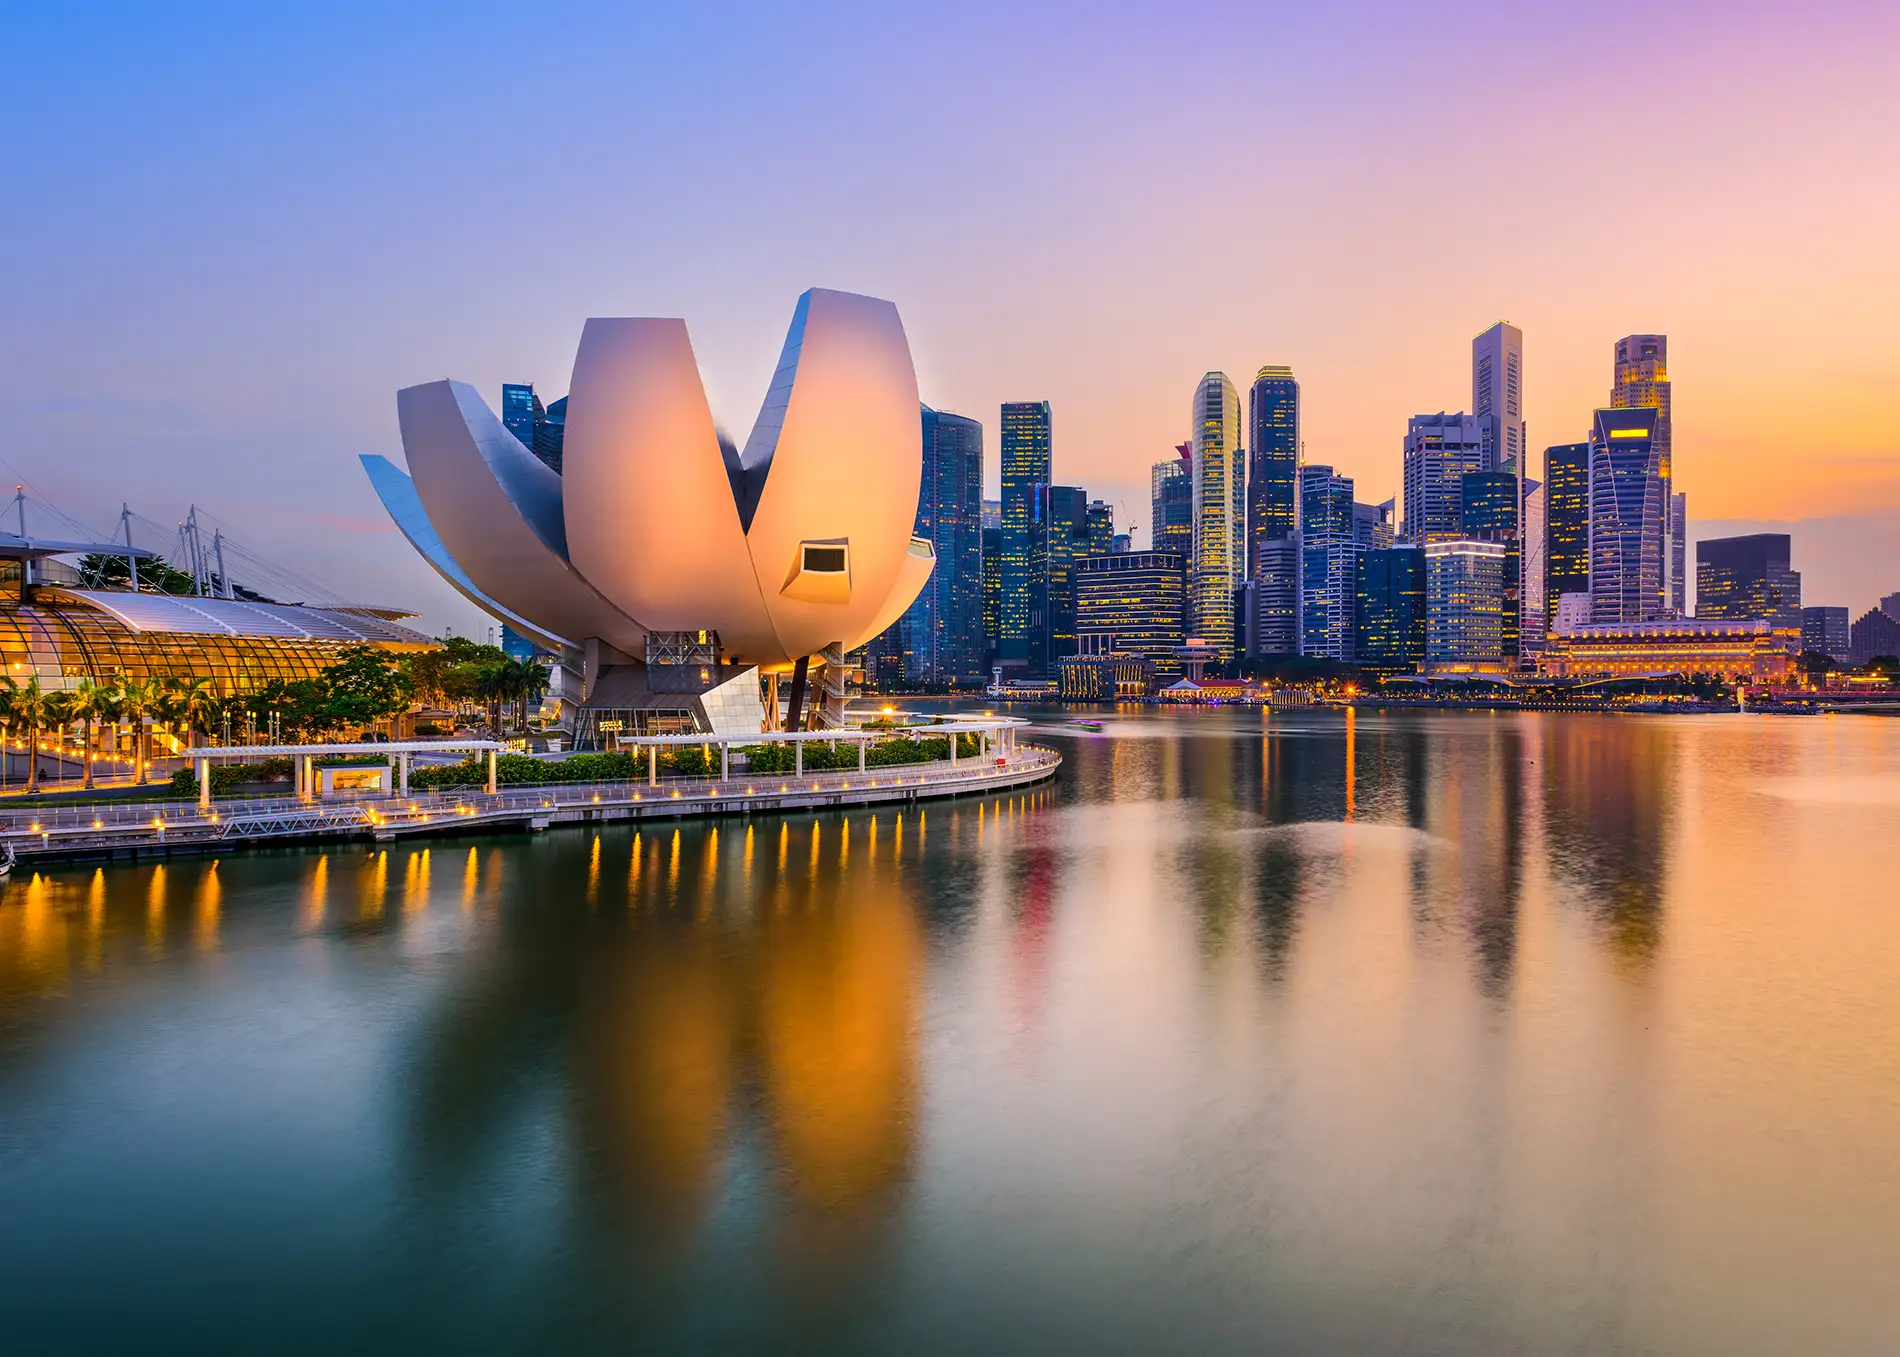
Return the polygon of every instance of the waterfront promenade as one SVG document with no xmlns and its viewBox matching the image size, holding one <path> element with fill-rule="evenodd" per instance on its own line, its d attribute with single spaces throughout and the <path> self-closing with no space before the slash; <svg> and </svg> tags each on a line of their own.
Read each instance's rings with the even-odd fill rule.
<svg viewBox="0 0 1900 1357">
<path fill-rule="evenodd" d="M 1056 773 L 1062 758 L 1050 749 L 1011 740 L 990 757 L 847 770 L 587 783 L 559 783 L 390 794 L 367 793 L 200 802 L 175 799 L 37 808 L 0 815 L 0 836 L 23 862 L 135 858 L 157 854 L 222 852 L 245 846 L 341 838 L 380 840 L 481 829 L 540 831 L 557 825 L 695 816 L 744 815 L 909 802 L 1003 791 L 1044 781 Z"/>
</svg>

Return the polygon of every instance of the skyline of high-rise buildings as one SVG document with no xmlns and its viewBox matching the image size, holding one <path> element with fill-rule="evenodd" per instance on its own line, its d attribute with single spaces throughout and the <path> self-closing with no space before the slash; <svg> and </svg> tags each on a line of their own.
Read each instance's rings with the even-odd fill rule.
<svg viewBox="0 0 1900 1357">
<path fill-rule="evenodd" d="M 1686 497 L 1664 473 L 1669 392 L 1665 335 L 1632 335 L 1617 343 L 1610 405 L 1591 412 L 1588 441 L 1545 446 L 1541 480 L 1532 476 L 1525 416 L 1523 332 L 1500 321 L 1472 341 L 1472 410 L 1409 417 L 1399 460 L 1402 497 L 1371 505 L 1354 500 L 1354 481 L 1327 462 L 1307 464 L 1300 423 L 1300 386 L 1289 364 L 1260 365 L 1245 402 L 1223 371 L 1208 370 L 1194 388 L 1187 439 L 1150 468 L 1147 555 L 1180 560 L 1181 635 L 1214 662 L 1310 659 L 1445 672 L 1511 672 L 1533 668 L 1554 633 L 1570 638 L 1553 662 L 1570 665 L 1591 626 L 1658 625 L 1686 614 Z M 1117 533 L 1115 505 L 1077 485 L 1055 485 L 1051 406 L 1045 400 L 1001 406 L 1002 498 L 986 502 L 967 484 L 973 459 L 963 458 L 962 509 L 977 525 L 955 568 L 939 542 L 939 583 L 963 581 L 977 670 L 1051 682 L 1066 660 L 1116 662 L 1115 691 L 1125 691 L 1131 671 L 1121 662 L 1160 658 L 1121 655 L 1080 617 L 1082 576 L 1109 556 L 1142 551 L 1131 529 Z M 906 615 L 905 674 L 911 681 L 970 683 L 968 662 L 941 658 L 920 640 L 947 610 L 935 583 Z M 1800 625 L 1798 575 L 1784 561 L 1743 573 L 1779 598 L 1776 625 L 1792 635 Z M 1160 577 L 1122 566 L 1114 577 L 1093 579 L 1097 606 L 1155 607 L 1133 595 Z M 1399 596 L 1414 565 L 1422 629 L 1413 648 Z M 1715 582 L 1697 616 L 1740 618 Z M 920 503 L 919 534 L 947 539 L 933 517 Z M 946 417 L 979 450 L 977 421 Z M 924 496 L 942 496 L 928 457 Z M 1713 542 L 1704 556 L 1717 563 L 1724 547 Z"/>
</svg>

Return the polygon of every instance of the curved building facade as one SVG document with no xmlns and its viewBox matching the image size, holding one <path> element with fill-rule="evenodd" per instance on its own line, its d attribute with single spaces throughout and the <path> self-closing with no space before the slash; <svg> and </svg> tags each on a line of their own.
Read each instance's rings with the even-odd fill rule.
<svg viewBox="0 0 1900 1357">
<path fill-rule="evenodd" d="M 521 442 L 466 384 L 440 380 L 400 391 L 398 408 L 408 473 L 375 456 L 363 459 L 372 483 L 411 544 L 464 598 L 559 652 L 587 707 L 602 692 L 680 694 L 683 675 L 625 672 L 686 666 L 711 690 L 728 688 L 751 670 L 780 671 L 821 653 L 833 664 L 890 625 L 916 598 L 935 565 L 931 542 L 914 535 L 922 469 L 918 386 L 897 308 L 875 298 L 814 288 L 801 297 L 760 413 L 742 449 L 722 438 L 713 419 L 684 320 L 596 317 L 584 326 L 568 397 L 561 471 L 556 472 Z M 752 721 L 750 713 L 720 719 L 701 701 L 703 720 Z"/>
<path fill-rule="evenodd" d="M 345 649 L 363 643 L 397 651 L 429 650 L 437 643 L 393 620 L 404 615 L 383 610 L 322 609 L 229 600 L 39 586 L 32 589 L 32 603 L 0 605 L 0 671 L 21 683 L 35 677 L 46 690 L 69 690 L 86 677 L 96 682 L 199 677 L 210 679 L 221 698 L 255 691 L 275 680 L 292 681 L 315 677 Z"/>
</svg>

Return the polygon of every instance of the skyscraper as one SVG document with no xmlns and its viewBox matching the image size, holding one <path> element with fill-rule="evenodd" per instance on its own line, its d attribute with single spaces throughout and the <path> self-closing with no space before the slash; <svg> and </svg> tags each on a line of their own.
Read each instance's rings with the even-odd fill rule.
<svg viewBox="0 0 1900 1357">
<path fill-rule="evenodd" d="M 1301 613 L 1300 608 L 1301 551 L 1298 533 L 1285 538 L 1271 539 L 1260 545 L 1259 578 L 1249 582 L 1251 595 L 1247 653 L 1256 657 L 1288 657 L 1300 654 Z"/>
<path fill-rule="evenodd" d="M 1659 414 L 1655 441 L 1666 514 L 1662 588 L 1664 605 L 1670 615 L 1686 614 L 1685 544 L 1674 532 L 1675 524 L 1671 387 L 1667 371 L 1667 336 L 1656 334 L 1626 336 L 1615 344 L 1613 382 L 1609 400 L 1611 409 L 1655 408 Z"/>
<path fill-rule="evenodd" d="M 1545 456 L 1544 513 L 1544 595 L 1546 628 L 1555 628 L 1559 597 L 1564 594 L 1587 594 L 1590 587 L 1589 525 L 1590 443 L 1548 446 Z"/>
<path fill-rule="evenodd" d="M 906 681 L 917 686 L 969 686 L 982 678 L 982 552 L 981 529 L 982 430 L 978 421 L 925 407 L 921 410 L 923 465 L 915 534 L 934 543 L 937 563 L 928 582 L 900 621 Z"/>
<path fill-rule="evenodd" d="M 1791 540 L 1787 534 L 1754 534 L 1705 540 L 1697 544 L 1697 587 L 1696 620 L 1769 620 L 1778 629 L 1799 630 L 1802 624 L 1801 575 L 1790 567 Z"/>
<path fill-rule="evenodd" d="M 1425 669 L 1427 650 L 1427 593 L 1425 558 L 1421 547 L 1408 543 L 1360 553 L 1356 561 L 1355 658 L 1358 664 L 1382 673 L 1420 673 Z"/>
<path fill-rule="evenodd" d="M 1335 475 L 1331 466 L 1307 465 L 1300 468 L 1300 654 L 1350 662 L 1354 657 L 1354 633 L 1357 584 L 1355 562 L 1357 554 L 1352 478 Z"/>
<path fill-rule="evenodd" d="M 549 404 L 536 423 L 532 450 L 539 459 L 557 473 L 562 471 L 564 456 L 565 417 L 567 409 L 567 397 L 563 397 Z"/>
<path fill-rule="evenodd" d="M 1002 532 L 1000 525 L 986 526 L 982 530 L 982 592 L 983 666 L 986 671 L 997 665 L 1000 659 L 1000 615 Z"/>
<path fill-rule="evenodd" d="M 1495 672 L 1507 666 L 1503 651 L 1503 574 L 1506 548 L 1503 543 L 1449 539 L 1424 546 L 1427 583 L 1427 663 L 1433 673 Z"/>
<path fill-rule="evenodd" d="M 1114 548 L 1115 531 L 1112 506 L 1105 501 L 1095 500 L 1087 505 L 1087 554 L 1111 554 Z"/>
<path fill-rule="evenodd" d="M 1300 387 L 1289 366 L 1261 366 L 1249 393 L 1247 500 L 1247 577 L 1258 580 L 1261 566 L 1260 544 L 1293 536 L 1297 526 L 1297 473 L 1300 451 Z"/>
<path fill-rule="evenodd" d="M 1002 490 L 1002 527 L 998 606 L 999 660 L 1006 669 L 1021 674 L 1031 670 L 1032 557 L 1043 489 L 1052 481 L 1052 416 L 1048 401 L 1004 403 L 1001 408 L 1000 439 Z"/>
<path fill-rule="evenodd" d="M 1235 654 L 1234 597 L 1245 575 L 1245 468 L 1242 460 L 1240 406 L 1236 389 L 1223 372 L 1208 372 L 1197 386 L 1191 406 L 1191 473 L 1193 480 L 1193 544 L 1190 587 L 1192 633 L 1212 647 L 1223 662 Z"/>
<path fill-rule="evenodd" d="M 1546 488 L 1542 482 L 1526 478 L 1521 535 L 1521 562 L 1520 591 L 1521 621 L 1519 641 L 1521 654 L 1528 658 L 1542 653 L 1548 618 L 1545 583 L 1546 567 Z"/>
<path fill-rule="evenodd" d="M 1666 544 L 1668 555 L 1668 609 L 1674 616 L 1686 616 L 1686 559 L 1687 553 L 1686 494 L 1679 492 L 1670 493 L 1666 531 Z"/>
<path fill-rule="evenodd" d="M 531 384 L 504 384 L 501 389 L 501 416 L 503 424 L 526 448 L 533 449 L 535 425 L 543 415 L 540 402 Z"/>
<path fill-rule="evenodd" d="M 1403 455 L 1403 535 L 1419 544 L 1461 537 L 1462 477 L 1468 473 L 1484 470 L 1485 438 L 1483 422 L 1471 414 L 1416 415 L 1409 420 Z"/>
<path fill-rule="evenodd" d="M 1837 606 L 1804 606 L 1801 611 L 1802 616 L 1801 647 L 1803 651 L 1827 655 L 1839 662 L 1847 661 L 1851 645 L 1851 628 L 1849 608 Z"/>
<path fill-rule="evenodd" d="M 1599 624 L 1655 621 L 1667 617 L 1664 578 L 1666 496 L 1655 445 L 1658 411 L 1652 407 L 1599 410 L 1595 412 L 1590 450 L 1589 579 L 1593 621 Z"/>
<path fill-rule="evenodd" d="M 1075 564 L 1077 653 L 1085 655 L 1129 655 L 1151 659 L 1157 672 L 1171 679 L 1179 676 L 1180 666 L 1176 652 L 1182 647 L 1185 592 L 1184 557 L 1173 553 L 1133 552 L 1083 558 Z"/>
<path fill-rule="evenodd" d="M 1523 334 L 1518 328 L 1500 320 L 1473 340 L 1472 379 L 1473 386 L 1472 407 L 1474 416 L 1480 421 L 1486 452 L 1484 469 L 1493 470 L 1509 465 L 1522 475 L 1525 467 L 1526 429 L 1522 403 Z"/>
<path fill-rule="evenodd" d="M 1190 468 L 1192 442 L 1179 445 L 1176 457 L 1154 464 L 1151 470 L 1151 542 L 1153 550 L 1179 554 L 1185 562 L 1191 556 L 1193 539 L 1193 489 Z"/>
<path fill-rule="evenodd" d="M 1090 555 L 1087 491 L 1077 487 L 1050 486 L 1045 491 L 1042 515 L 1041 556 L 1044 574 L 1040 589 L 1045 602 L 1045 621 L 1042 634 L 1032 637 L 1032 671 L 1043 674 L 1053 673 L 1054 661 L 1075 653 L 1075 562 Z"/>
<path fill-rule="evenodd" d="M 1506 549 L 1502 568 L 1500 625 L 1502 658 L 1514 663 L 1520 655 L 1522 548 L 1519 515 L 1522 481 L 1515 468 L 1502 468 L 1465 474 L 1461 482 L 1461 519 L 1464 539 L 1501 543 Z"/>
</svg>

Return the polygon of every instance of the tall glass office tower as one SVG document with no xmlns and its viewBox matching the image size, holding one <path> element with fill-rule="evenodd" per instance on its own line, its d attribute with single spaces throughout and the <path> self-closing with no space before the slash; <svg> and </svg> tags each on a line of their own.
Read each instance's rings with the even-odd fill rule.
<svg viewBox="0 0 1900 1357">
<path fill-rule="evenodd" d="M 504 384 L 501 389 L 501 416 L 503 424 L 526 448 L 533 449 L 535 427 L 544 412 L 531 384 Z"/>
<path fill-rule="evenodd" d="M 1725 538 L 1705 539 L 1697 545 L 1697 619 L 1726 620 L 1768 620 L 1777 628 L 1799 631 L 1802 625 L 1801 574 L 1791 568 L 1791 537 L 1786 534 L 1752 534 Z"/>
<path fill-rule="evenodd" d="M 1185 443 L 1177 447 L 1177 457 L 1153 464 L 1151 471 L 1151 526 L 1150 539 L 1153 550 L 1178 554 L 1185 563 L 1191 557 L 1193 538 L 1193 489 L 1190 471 L 1191 443 Z"/>
<path fill-rule="evenodd" d="M 1039 591 L 1043 604 L 1044 625 L 1040 632 L 1032 636 L 1032 671 L 1049 674 L 1058 659 L 1076 653 L 1075 595 L 1075 562 L 1089 555 L 1088 493 L 1079 487 L 1051 486 L 1045 491 L 1041 519 L 1040 553 L 1043 576 L 1031 592 Z"/>
<path fill-rule="evenodd" d="M 1262 366 L 1249 392 L 1247 503 L 1247 578 L 1259 579 L 1261 543 L 1292 537 L 1297 527 L 1297 472 L 1300 449 L 1300 387 L 1289 366 Z"/>
<path fill-rule="evenodd" d="M 1596 410 L 1590 447 L 1589 540 L 1591 615 L 1594 624 L 1658 621 L 1670 615 L 1664 589 L 1666 495 L 1655 440 L 1659 411 L 1654 407 Z"/>
<path fill-rule="evenodd" d="M 1544 561 L 1543 580 L 1546 633 L 1556 625 L 1559 597 L 1564 594 L 1588 594 L 1590 587 L 1590 443 L 1549 446 L 1546 450 L 1544 497 Z"/>
<path fill-rule="evenodd" d="M 915 534 L 934 543 L 937 563 L 929 580 L 900 621 L 906 681 L 917 686 L 971 686 L 982 678 L 982 429 L 978 421 L 925 407 L 921 410 L 923 465 Z"/>
<path fill-rule="evenodd" d="M 1508 464 L 1523 472 L 1526 447 L 1526 424 L 1523 413 L 1522 394 L 1523 332 L 1516 327 L 1501 320 L 1473 339 L 1472 412 L 1481 421 L 1485 445 L 1485 470 L 1495 470 Z"/>
<path fill-rule="evenodd" d="M 1418 544 L 1457 539 L 1462 535 L 1462 477 L 1484 469 L 1486 438 L 1483 421 L 1474 415 L 1438 413 L 1410 418 L 1403 450 L 1403 535 Z"/>
<path fill-rule="evenodd" d="M 1044 489 L 1050 484 L 1052 469 L 1052 417 L 1048 401 L 1004 403 L 1001 407 L 1000 440 L 1002 490 L 1002 517 L 998 607 L 999 663 L 1020 675 L 1031 666 L 1031 598 L 1032 566 Z"/>
<path fill-rule="evenodd" d="M 1356 561 L 1358 553 L 1353 479 L 1335 475 L 1331 466 L 1311 465 L 1300 467 L 1300 654 L 1351 662 L 1353 658 L 1357 586 Z"/>
<path fill-rule="evenodd" d="M 1663 594 L 1669 614 L 1679 616 L 1686 614 L 1686 546 L 1682 538 L 1686 533 L 1686 521 L 1679 530 L 1674 499 L 1671 385 L 1667 370 L 1667 342 L 1665 334 L 1639 334 L 1622 338 L 1615 344 L 1613 382 L 1610 397 L 1610 409 L 1653 408 L 1659 412 L 1655 441 L 1666 511 Z"/>
<path fill-rule="evenodd" d="M 1220 661 L 1231 659 L 1235 652 L 1235 596 L 1245 576 L 1245 469 L 1241 439 L 1240 405 L 1236 388 L 1223 372 L 1208 372 L 1197 386 L 1191 408 L 1191 473 L 1193 480 L 1193 545 L 1190 575 L 1190 609 L 1193 634 L 1215 649 Z"/>
</svg>

